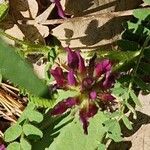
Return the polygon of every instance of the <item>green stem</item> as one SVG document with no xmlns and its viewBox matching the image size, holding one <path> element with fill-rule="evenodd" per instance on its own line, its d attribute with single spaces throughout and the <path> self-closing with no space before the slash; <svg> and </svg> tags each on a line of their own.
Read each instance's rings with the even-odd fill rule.
<svg viewBox="0 0 150 150">
<path fill-rule="evenodd" d="M 130 91 L 131 91 L 135 76 L 136 76 L 138 68 L 139 68 L 140 63 L 143 56 L 144 51 L 146 46 L 147 46 L 149 41 L 150 41 L 150 36 L 148 37 L 147 37 L 142 47 L 141 46 L 139 57 L 137 61 L 137 64 L 134 70 L 128 87 L 128 92 L 127 92 L 129 96 Z M 120 109 L 123 114 L 125 108 L 123 104 L 122 107 Z M 125 102 L 127 102 L 128 98 L 126 98 Z M 117 120 L 119 121 L 122 117 L 121 117 Z"/>
<path fill-rule="evenodd" d="M 39 52 L 39 48 L 40 50 L 40 52 L 47 53 L 52 47 L 44 45 L 36 44 L 29 42 L 20 40 L 6 33 L 2 30 L 0 28 L 0 35 L 4 36 L 12 40 L 21 45 L 27 45 L 25 46 L 30 47 L 24 51 L 25 53 L 26 55 L 26 53 L 35 52 Z"/>
<path fill-rule="evenodd" d="M 0 28 L 0 35 L 4 36 L 10 39 L 15 41 L 17 43 L 23 45 L 23 44 L 27 45 L 27 43 L 12 36 L 6 33 L 2 30 Z"/>
<path fill-rule="evenodd" d="M 139 59 L 137 60 L 137 64 L 135 68 L 132 76 L 131 81 L 129 85 L 129 90 L 131 90 L 133 82 L 134 82 L 134 77 L 135 77 L 140 64 L 141 60 L 142 59 L 145 48 L 148 44 L 148 43 L 150 40 L 150 36 L 148 36 L 145 41 L 142 47 L 141 48 L 139 56 Z"/>
</svg>

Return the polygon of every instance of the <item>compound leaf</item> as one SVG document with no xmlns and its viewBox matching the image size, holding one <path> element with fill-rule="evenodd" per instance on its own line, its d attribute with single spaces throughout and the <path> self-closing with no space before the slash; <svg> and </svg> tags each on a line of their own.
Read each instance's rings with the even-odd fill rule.
<svg viewBox="0 0 150 150">
<path fill-rule="evenodd" d="M 20 136 L 22 132 L 22 128 L 21 125 L 17 124 L 13 125 L 9 128 L 8 128 L 4 134 L 5 141 L 8 142 L 14 141 L 16 139 Z"/>
</svg>

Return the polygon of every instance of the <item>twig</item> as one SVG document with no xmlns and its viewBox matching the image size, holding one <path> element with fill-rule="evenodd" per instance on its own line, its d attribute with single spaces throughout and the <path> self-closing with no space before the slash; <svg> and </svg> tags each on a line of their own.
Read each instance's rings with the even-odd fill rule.
<svg viewBox="0 0 150 150">
<path fill-rule="evenodd" d="M 19 89 L 10 85 L 9 85 L 5 83 L 2 83 L 0 84 L 6 87 L 15 91 L 19 92 Z"/>
<path fill-rule="evenodd" d="M 18 97 L 18 95 L 8 88 L 6 86 L 2 85 L 1 86 L 2 88 L 12 94 L 13 96 Z"/>
<path fill-rule="evenodd" d="M 126 10 L 128 11 L 123 11 L 103 13 L 98 12 L 93 14 L 87 15 L 80 17 L 71 18 L 63 19 L 57 19 L 47 20 L 44 22 L 40 23 L 35 20 L 28 20 L 26 21 L 22 20 L 18 20 L 18 23 L 21 24 L 25 24 L 29 25 L 38 24 L 46 25 L 61 24 L 67 22 L 74 22 L 78 20 L 89 20 L 93 19 L 106 18 L 112 18 L 124 16 L 131 16 L 133 14 L 133 10 Z"/>
</svg>

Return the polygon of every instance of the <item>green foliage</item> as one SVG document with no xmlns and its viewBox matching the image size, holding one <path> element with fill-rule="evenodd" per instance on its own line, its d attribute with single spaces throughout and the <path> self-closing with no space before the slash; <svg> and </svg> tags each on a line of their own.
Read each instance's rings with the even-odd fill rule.
<svg viewBox="0 0 150 150">
<path fill-rule="evenodd" d="M 100 51 L 100 53 L 96 53 L 101 57 L 104 58 L 108 58 L 115 62 L 116 63 L 113 69 L 114 71 L 118 70 L 121 71 L 119 70 L 123 70 L 127 69 L 125 68 L 129 63 L 130 65 L 132 61 L 138 56 L 139 56 L 140 52 L 138 51 L 131 51 L 133 52 L 129 51 L 131 52 L 127 51 Z M 123 40 L 122 42 L 124 42 Z"/>
<path fill-rule="evenodd" d="M 42 138 L 43 135 L 41 131 L 36 127 L 30 124 L 25 124 L 23 127 L 23 131 L 26 136 L 32 135 L 36 135 Z"/>
<path fill-rule="evenodd" d="M 8 127 L 8 131 L 7 129 L 4 135 L 5 139 L 6 142 L 10 142 L 15 140 L 20 136 L 22 132 L 22 128 L 21 125 L 17 124 L 14 125 L 9 128 Z"/>
<path fill-rule="evenodd" d="M 5 2 L 4 0 L 4 2 L 0 4 L 0 21 L 2 21 L 6 16 L 8 12 L 9 6 L 8 2 Z"/>
<path fill-rule="evenodd" d="M 129 95 L 130 93 L 130 96 L 134 102 L 137 106 L 141 106 L 141 104 L 138 98 L 135 94 L 133 90 L 130 90 Z"/>
<path fill-rule="evenodd" d="M 133 90 L 132 90 L 130 86 L 128 88 L 123 86 L 121 83 L 117 82 L 112 90 L 113 93 L 117 98 L 120 104 L 121 104 L 119 112 L 119 116 L 120 120 L 122 119 L 126 127 L 130 130 L 132 130 L 132 126 L 129 120 L 125 114 L 127 112 L 123 111 L 126 109 L 124 108 L 128 108 L 129 111 L 133 113 L 135 120 L 137 115 L 136 114 L 134 103 L 137 106 L 141 106 L 141 104 L 138 98 L 135 94 Z"/>
<path fill-rule="evenodd" d="M 2 81 L 2 75 L 0 73 L 0 84 Z"/>
<path fill-rule="evenodd" d="M 28 140 L 28 136 L 32 135 L 33 137 L 37 136 L 41 138 L 42 138 L 43 134 L 41 130 L 37 128 L 37 123 L 40 123 L 43 119 L 43 115 L 39 112 L 36 110 L 36 106 L 32 103 L 29 103 L 25 110 L 24 111 L 20 118 L 19 118 L 17 123 L 6 130 L 4 134 L 5 140 L 5 141 L 9 143 L 7 149 L 13 150 L 29 150 L 33 149 L 30 147 L 32 147 L 29 141 Z M 31 136 L 30 138 L 32 138 Z"/>
<path fill-rule="evenodd" d="M 21 146 L 19 142 L 14 142 L 10 144 L 7 148 L 7 150 L 21 150 Z"/>
<path fill-rule="evenodd" d="M 141 106 L 141 104 L 138 98 L 134 93 L 135 92 L 131 89 L 130 85 L 128 88 L 123 86 L 121 83 L 117 82 L 116 81 L 116 85 L 115 83 L 113 90 L 112 88 L 112 92 L 119 100 L 120 101 L 124 104 L 126 105 L 127 104 L 131 105 L 130 104 L 132 99 L 132 103 L 133 101 L 137 106 Z"/>
<path fill-rule="evenodd" d="M 38 107 L 48 108 L 52 108 L 53 107 L 56 100 L 54 99 L 48 99 L 35 96 L 29 96 L 29 101 L 33 103 Z"/>
<path fill-rule="evenodd" d="M 148 8 L 144 8 L 146 9 L 138 9 L 133 12 L 133 15 L 137 18 L 138 18 L 140 22 L 143 20 L 145 20 L 148 16 L 149 18 L 150 13 L 150 9 Z"/>
<path fill-rule="evenodd" d="M 26 140 L 23 136 L 20 141 L 20 143 L 22 150 L 31 150 L 31 146 L 29 142 L 27 140 L 27 138 Z"/>
<path fill-rule="evenodd" d="M 132 130 L 133 128 L 127 116 L 123 114 L 122 118 L 123 122 L 125 125 L 129 130 Z"/>
<path fill-rule="evenodd" d="M 47 150 L 63 150 L 61 149 L 68 150 L 75 150 L 79 148 L 81 149 L 79 150 L 92 150 L 98 148 L 99 144 L 99 141 L 102 140 L 103 137 L 105 133 L 104 128 L 102 124 L 102 122 L 106 120 L 105 115 L 102 114 L 104 113 L 100 113 L 90 120 L 89 130 L 89 134 L 87 135 L 86 136 L 83 132 L 82 126 L 77 117 L 74 121 L 73 121 L 65 126 L 59 130 L 59 134 L 51 144 Z M 62 122 L 59 123 L 62 124 Z"/>
<path fill-rule="evenodd" d="M 0 41 L 0 65 L 1 73 L 3 77 L 4 78 L 8 79 L 19 86 L 26 89 L 32 94 L 39 96 L 47 96 L 48 90 L 47 86 L 39 79 L 38 78 L 34 73 L 30 65 L 17 54 L 14 49 L 10 47 L 5 43 L 2 41 Z"/>
<path fill-rule="evenodd" d="M 144 0 L 144 2 L 150 5 L 150 0 Z"/>
<path fill-rule="evenodd" d="M 122 136 L 120 125 L 118 121 L 119 120 L 114 119 L 111 119 L 107 120 L 105 123 L 104 121 L 105 130 L 107 134 L 107 138 L 108 137 L 116 142 L 118 142 L 122 141 L 122 139 L 121 134 Z"/>
<path fill-rule="evenodd" d="M 73 90 L 66 90 L 68 91 L 62 90 L 57 90 L 57 95 L 55 96 L 56 98 L 56 103 L 58 103 L 58 102 L 68 98 L 69 97 L 75 97 L 79 95 L 79 93 L 77 91 Z"/>
<path fill-rule="evenodd" d="M 98 147 L 98 150 L 105 150 L 106 148 L 105 144 L 101 144 L 101 142 Z"/>
<path fill-rule="evenodd" d="M 121 141 L 122 139 L 121 134 L 122 136 L 121 131 L 119 123 L 114 117 L 119 116 L 114 114 L 110 120 L 110 116 L 105 114 L 104 112 L 99 112 L 98 114 L 91 119 L 90 118 L 89 133 L 90 134 L 86 135 L 83 132 L 82 125 L 78 118 L 75 118 L 72 122 L 72 116 L 70 115 L 64 118 L 63 117 L 59 118 L 51 118 L 49 117 L 45 119 L 45 124 L 44 122 L 39 126 L 43 126 L 43 138 L 39 141 L 32 143 L 33 146 L 33 150 L 42 150 L 46 148 L 46 150 L 57 150 L 63 150 L 61 149 L 71 150 L 69 149 L 75 150 L 79 148 L 80 146 L 80 150 L 89 150 L 98 149 L 103 150 L 105 149 L 105 145 L 103 143 L 103 138 L 104 138 L 106 134 L 107 136 L 115 141 Z"/>
<path fill-rule="evenodd" d="M 40 113 L 34 110 L 30 110 L 29 112 L 28 110 L 27 117 L 31 123 L 33 121 L 39 123 L 43 120 L 43 115 Z"/>
<path fill-rule="evenodd" d="M 52 107 L 60 101 L 66 99 L 71 96 L 73 97 L 78 95 L 79 93 L 76 91 L 72 90 L 68 91 L 70 90 L 66 91 L 62 90 L 57 90 L 57 92 L 51 93 L 51 99 L 48 99 L 35 96 L 29 96 L 29 101 L 33 103 L 38 107 L 52 108 Z"/>
<path fill-rule="evenodd" d="M 130 21 L 128 21 L 126 25 L 123 27 L 125 27 L 125 31 L 123 33 L 122 37 L 123 39 L 118 42 L 120 49 L 129 53 L 132 54 L 133 51 L 138 53 L 138 55 L 133 59 L 127 63 L 123 63 L 125 64 L 121 71 L 128 71 L 128 75 L 129 77 L 127 82 L 126 83 L 131 85 L 133 87 L 140 90 L 140 89 L 145 92 L 148 93 L 150 92 L 150 85 L 149 80 L 146 80 L 149 75 L 150 75 L 149 66 L 150 65 L 149 56 L 150 50 L 149 52 L 150 42 L 150 25 L 149 27 L 150 21 L 150 10 L 149 8 L 145 8 L 143 9 L 139 9 L 135 10 L 133 14 L 135 18 L 134 18 Z M 133 91 L 131 94 L 130 92 L 130 97 L 134 100 L 136 100 L 133 93 L 134 93 Z"/>
</svg>

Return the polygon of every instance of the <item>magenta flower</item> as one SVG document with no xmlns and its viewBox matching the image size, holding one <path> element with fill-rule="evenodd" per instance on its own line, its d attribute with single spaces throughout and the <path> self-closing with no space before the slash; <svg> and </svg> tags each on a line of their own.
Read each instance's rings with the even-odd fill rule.
<svg viewBox="0 0 150 150">
<path fill-rule="evenodd" d="M 89 63 L 90 64 L 86 66 L 83 58 L 80 53 L 80 51 L 74 51 L 70 48 L 66 48 L 66 50 L 68 54 L 68 63 L 66 67 L 68 71 L 64 72 L 63 71 L 60 67 L 56 67 L 56 68 L 50 71 L 53 76 L 54 77 L 59 88 L 61 88 L 65 90 L 77 90 L 79 93 L 79 95 L 75 97 L 70 97 L 58 103 L 52 110 L 51 114 L 54 115 L 59 115 L 65 113 L 67 110 L 75 107 L 78 106 L 79 117 L 83 125 L 84 133 L 88 134 L 89 119 L 95 115 L 98 111 L 99 110 L 111 110 L 114 108 L 111 106 L 115 104 L 115 98 L 111 94 L 110 88 L 113 86 L 114 78 L 112 78 L 112 74 L 111 71 L 112 65 L 110 60 L 106 59 L 96 62 L 96 55 L 95 55 L 90 59 Z"/>
<path fill-rule="evenodd" d="M 58 15 L 62 18 L 66 18 L 65 15 L 65 13 L 61 5 L 60 0 L 50 0 L 53 4 L 54 2 L 58 10 Z"/>
<path fill-rule="evenodd" d="M 3 145 L 5 144 L 1 144 L 0 146 L 0 150 L 6 150 L 5 146 Z"/>
<path fill-rule="evenodd" d="M 61 68 L 60 67 L 56 67 L 55 69 L 50 71 L 51 75 L 52 74 L 56 81 L 58 86 L 61 87 L 63 86 L 65 82 L 64 78 L 64 74 Z"/>
</svg>

